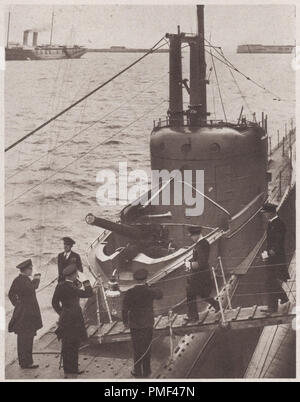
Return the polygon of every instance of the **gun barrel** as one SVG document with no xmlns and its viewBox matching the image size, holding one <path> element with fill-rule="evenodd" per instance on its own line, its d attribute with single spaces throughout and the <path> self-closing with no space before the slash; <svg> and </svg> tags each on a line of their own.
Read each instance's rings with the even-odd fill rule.
<svg viewBox="0 0 300 402">
<path fill-rule="evenodd" d="M 141 241 L 146 239 L 149 237 L 149 233 L 139 228 L 137 228 L 127 224 L 116 223 L 102 218 L 97 217 L 92 214 L 88 214 L 86 217 L 86 222 L 90 225 L 100 227 L 104 229 L 109 230 L 125 237 Z"/>
</svg>

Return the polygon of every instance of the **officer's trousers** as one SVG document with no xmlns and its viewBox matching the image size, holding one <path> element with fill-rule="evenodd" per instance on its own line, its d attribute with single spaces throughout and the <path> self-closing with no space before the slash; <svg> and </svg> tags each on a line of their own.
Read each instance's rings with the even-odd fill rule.
<svg viewBox="0 0 300 402">
<path fill-rule="evenodd" d="M 277 311 L 278 309 L 278 301 L 280 298 L 281 302 L 281 303 L 285 303 L 289 301 L 289 299 L 285 291 L 283 290 L 282 285 L 282 281 L 281 281 L 275 276 L 277 275 L 272 273 L 268 275 L 268 279 L 266 285 L 266 291 L 268 295 L 268 308 L 272 310 Z"/>
<path fill-rule="evenodd" d="M 70 374 L 74 373 L 78 373 L 78 368 L 79 350 L 80 342 L 78 338 L 63 336 L 62 339 L 62 355 L 64 372 Z"/>
<path fill-rule="evenodd" d="M 201 297 L 201 298 L 205 299 L 204 301 L 211 305 L 213 307 L 217 310 L 219 310 L 219 305 L 217 301 L 214 298 L 207 296 L 207 294 L 204 295 L 201 291 L 194 289 L 188 285 L 186 289 L 187 293 L 187 308 L 188 312 L 187 314 L 190 319 L 195 319 L 196 321 L 199 317 L 198 318 L 197 301 L 197 296 Z"/>
<path fill-rule="evenodd" d="M 135 375 L 142 377 L 147 377 L 151 372 L 151 367 L 150 363 L 151 357 L 151 347 L 153 332 L 153 328 L 145 328 L 135 329 L 131 328 L 131 336 L 133 349 L 134 359 L 134 371 Z"/>
<path fill-rule="evenodd" d="M 17 334 L 17 351 L 18 355 L 19 365 L 24 368 L 29 366 L 33 364 L 32 352 L 33 350 L 33 343 L 34 337 L 36 333 L 32 331 L 23 331 L 23 332 Z"/>
</svg>

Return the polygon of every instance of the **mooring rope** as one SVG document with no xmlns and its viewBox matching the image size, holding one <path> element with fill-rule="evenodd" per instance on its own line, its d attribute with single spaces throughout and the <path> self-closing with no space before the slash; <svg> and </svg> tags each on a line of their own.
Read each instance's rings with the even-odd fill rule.
<svg viewBox="0 0 300 402">
<path fill-rule="evenodd" d="M 26 190 L 5 204 L 5 206 L 11 205 L 13 203 L 24 195 L 37 188 L 45 182 L 57 175 L 57 174 L 62 172 L 77 161 L 85 157 L 89 154 L 94 151 L 100 146 L 111 140 L 113 138 L 118 134 L 122 132 L 144 117 L 148 115 L 152 111 L 153 111 L 167 101 L 163 100 L 157 104 L 152 108 L 147 110 L 146 112 L 141 115 L 136 119 L 114 134 L 105 140 L 98 143 L 89 149 L 81 155 L 71 161 L 60 169 L 57 170 L 52 174 L 46 177 L 46 178 L 35 185 Z"/>
<path fill-rule="evenodd" d="M 137 64 L 150 54 L 154 53 L 156 51 L 167 44 L 163 43 L 161 46 L 157 47 L 164 39 L 163 37 L 146 53 L 128 66 L 100 85 L 78 100 L 70 105 L 66 108 L 45 122 L 41 125 L 18 140 L 6 148 L 5 147 L 5 152 L 6 152 L 13 148 L 49 124 L 70 110 L 101 89 L 118 77 L 124 73 Z"/>
<path fill-rule="evenodd" d="M 99 123 L 101 121 L 126 105 L 129 105 L 131 101 L 141 95 L 154 86 L 159 84 L 164 81 L 164 78 L 161 80 L 152 82 L 150 85 L 146 86 L 140 91 L 134 94 L 130 99 L 125 101 L 126 102 L 121 103 L 115 108 L 111 110 L 103 115 L 98 119 L 87 126 L 83 128 L 47 152 L 43 154 L 39 157 L 26 165 L 20 170 L 13 173 L 6 178 L 6 181 L 24 172 L 24 170 L 30 167 L 41 160 L 48 156 L 48 153 L 52 153 L 60 148 L 65 145 L 69 143 L 80 135 Z M 167 75 L 165 74 L 162 76 L 165 77 Z"/>
</svg>

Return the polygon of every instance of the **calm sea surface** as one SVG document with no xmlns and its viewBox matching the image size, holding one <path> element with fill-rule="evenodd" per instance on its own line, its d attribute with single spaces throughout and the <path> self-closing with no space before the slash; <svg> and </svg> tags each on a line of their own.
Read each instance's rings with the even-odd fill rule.
<svg viewBox="0 0 300 402">
<path fill-rule="evenodd" d="M 168 106 L 168 54 L 153 54 L 75 108 L 7 153 L 6 158 L 6 293 L 17 272 L 15 266 L 25 259 L 32 257 L 35 269 L 42 273 L 41 287 L 45 288 L 38 295 L 46 327 L 56 318 L 50 305 L 55 285 L 46 287 L 57 275 L 56 256 L 62 249 L 61 237 L 70 236 L 77 240 L 74 250 L 80 253 L 85 264 L 85 252 L 91 241 L 97 237 L 99 230 L 86 224 L 84 218 L 90 211 L 101 217 L 114 218 L 121 206 L 103 207 L 96 204 L 96 193 L 99 185 L 96 181 L 97 173 L 102 169 L 118 169 L 118 163 L 127 161 L 130 169 L 145 168 L 150 170 L 149 139 L 154 119 L 165 116 Z M 78 60 L 30 61 L 12 61 L 6 63 L 5 86 L 5 141 L 7 146 L 48 119 L 134 61 L 140 55 L 128 54 L 88 53 Z M 239 89 L 226 66 L 216 61 L 217 71 L 228 120 L 237 121 L 242 104 L 249 118 L 254 111 L 260 119 L 262 110 L 269 115 L 269 132 L 276 143 L 278 128 L 283 135 L 284 124 L 294 117 L 295 101 L 295 75 L 291 67 L 292 55 L 269 55 L 233 54 L 227 56 L 239 69 L 275 94 L 265 92 L 239 75 L 235 74 Z M 224 119 L 214 73 L 209 71 L 211 84 L 208 88 L 208 101 L 211 118 Z M 13 335 L 7 335 L 7 358 L 13 357 L 15 339 Z M 184 52 L 185 75 L 188 79 L 187 65 L 190 55 Z M 6 299 L 8 319 L 12 307 Z M 212 61 L 208 58 L 207 63 L 209 70 Z"/>
</svg>

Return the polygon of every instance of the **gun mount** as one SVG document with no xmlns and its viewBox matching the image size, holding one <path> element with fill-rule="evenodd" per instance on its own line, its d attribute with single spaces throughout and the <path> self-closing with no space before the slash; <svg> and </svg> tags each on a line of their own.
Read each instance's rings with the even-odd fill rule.
<svg viewBox="0 0 300 402">
<path fill-rule="evenodd" d="M 117 234 L 139 242 L 150 242 L 160 237 L 160 225 L 132 225 L 120 223 L 116 223 L 102 218 L 97 217 L 92 214 L 88 214 L 86 217 L 86 222 L 90 225 L 96 226 L 116 233 Z"/>
</svg>

